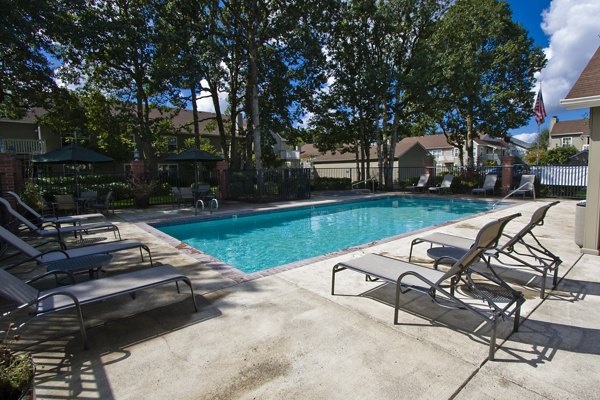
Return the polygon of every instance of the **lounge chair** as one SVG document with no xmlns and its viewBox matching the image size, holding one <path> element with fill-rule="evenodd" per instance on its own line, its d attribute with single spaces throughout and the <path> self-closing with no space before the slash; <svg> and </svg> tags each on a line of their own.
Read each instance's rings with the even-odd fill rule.
<svg viewBox="0 0 600 400">
<path fill-rule="evenodd" d="M 527 194 L 531 194 L 532 197 L 535 201 L 535 189 L 534 185 L 535 179 L 535 175 L 522 175 L 521 180 L 518 186 L 508 194 L 511 196 L 514 195 L 522 195 L 523 200 Z"/>
<path fill-rule="evenodd" d="M 424 191 L 425 188 L 429 180 L 429 174 L 424 174 L 420 176 L 419 180 L 416 185 L 408 186 L 404 190 L 410 191 L 414 191 L 416 192 L 417 190 Z"/>
<path fill-rule="evenodd" d="M 536 210 L 527 224 L 515 236 L 503 235 L 508 240 L 494 249 L 485 253 L 483 259 L 493 272 L 493 268 L 490 264 L 492 257 L 501 264 L 507 266 L 522 266 L 530 268 L 542 274 L 541 290 L 540 295 L 542 299 L 545 295 L 547 273 L 553 271 L 553 289 L 558 284 L 558 270 L 562 260 L 541 244 L 532 231 L 537 226 L 543 225 L 543 221 L 549 208 L 559 203 L 559 200 L 545 205 Z M 414 239 L 411 244 L 409 256 L 409 263 L 412 257 L 413 246 L 420 243 L 429 243 L 443 246 L 428 249 L 428 255 L 436 260 L 442 257 L 459 258 L 468 251 L 474 245 L 475 241 L 471 239 L 443 233 L 434 233 L 423 237 Z M 525 241 L 526 236 L 533 238 L 535 245 L 530 244 Z M 499 257 L 504 255 L 517 264 L 505 261 Z"/>
<path fill-rule="evenodd" d="M 170 283 L 184 282 L 189 286 L 191 294 L 194 310 L 198 311 L 190 279 L 168 264 L 112 276 L 97 280 L 91 280 L 41 291 L 20 280 L 5 270 L 0 269 L 0 296 L 15 302 L 17 306 L 14 310 L 4 313 L 3 317 L 15 311 L 26 308 L 35 316 L 39 316 L 53 312 L 74 308 L 77 315 L 84 348 L 89 348 L 81 305 L 103 301 L 114 297 Z"/>
<path fill-rule="evenodd" d="M 469 266 L 480 257 L 482 253 L 495 247 L 506 224 L 521 214 L 514 214 L 488 223 L 478 233 L 475 243 L 467 253 L 453 264 L 447 272 L 434 269 L 378 255 L 371 254 L 339 263 L 333 267 L 331 293 L 335 295 L 335 277 L 338 272 L 349 269 L 396 285 L 394 312 L 394 324 L 398 324 L 400 296 L 412 290 L 425 294 L 436 303 L 443 307 L 469 310 L 493 325 L 489 348 L 489 359 L 493 361 L 495 350 L 497 320 L 508 318 L 514 314 L 513 332 L 519 328 L 520 308 L 525 299 L 521 293 L 513 289 L 498 277 L 473 270 Z M 474 299 L 481 300 L 486 307 L 479 307 L 469 301 Z M 464 297 L 458 296 L 455 290 L 459 285 L 464 287 L 460 290 Z"/>
<path fill-rule="evenodd" d="M 451 174 L 446 174 L 443 178 L 442 183 L 438 186 L 428 188 L 430 192 L 434 192 L 440 194 L 450 190 L 452 182 L 454 178 L 455 177 Z"/>
<path fill-rule="evenodd" d="M 178 207 L 181 207 L 181 204 L 184 203 L 188 202 L 192 204 L 193 205 L 195 198 L 194 194 L 192 191 L 191 187 L 173 187 L 173 193 L 177 202 Z"/>
<path fill-rule="evenodd" d="M 472 194 L 474 195 L 478 194 L 482 194 L 486 196 L 488 192 L 491 192 L 493 195 L 495 191 L 495 187 L 497 179 L 497 175 L 493 174 L 487 174 L 485 177 L 483 185 L 481 188 L 476 188 L 472 189 Z"/>
<path fill-rule="evenodd" d="M 67 195 L 56 194 L 54 197 L 54 204 L 53 202 L 54 210 L 58 213 L 62 212 L 66 214 L 70 214 L 77 213 L 78 210 L 77 205 L 72 195 Z"/>
<path fill-rule="evenodd" d="M 83 221 L 100 218 L 105 218 L 104 214 L 98 213 L 88 214 L 68 216 L 62 217 L 45 217 L 40 214 L 32 208 L 27 205 L 16 193 L 11 191 L 6 192 L 13 197 L 17 202 L 17 204 L 25 210 L 32 216 L 35 218 L 37 224 L 40 225 L 44 223 L 52 223 L 57 225 L 66 224 L 75 224 L 80 223 Z"/>
<path fill-rule="evenodd" d="M 112 203 L 112 191 L 109 191 L 107 194 L 100 199 L 95 201 L 95 202 L 89 204 L 88 207 L 92 209 L 100 210 L 103 215 L 107 215 L 109 214 Z M 114 214 L 114 208 L 113 206 L 112 210 L 113 216 Z"/>
<path fill-rule="evenodd" d="M 42 237 L 55 236 L 62 240 L 62 234 L 77 234 L 88 233 L 89 231 L 104 230 L 112 231 L 117 239 L 121 240 L 119 228 L 115 225 L 109 222 L 92 223 L 81 225 L 65 226 L 61 227 L 57 225 L 53 227 L 43 226 L 38 226 L 13 209 L 9 202 L 5 199 L 0 197 L 0 204 L 4 206 L 5 210 L 28 229 L 30 233 Z"/>
<path fill-rule="evenodd" d="M 153 264 L 151 253 L 149 248 L 141 242 L 130 240 L 125 240 L 101 243 L 64 250 L 51 250 L 42 253 L 37 249 L 21 239 L 0 225 L 0 239 L 25 254 L 29 258 L 4 268 L 9 269 L 30 261 L 35 261 L 39 264 L 45 264 L 55 261 L 90 255 L 103 254 L 111 254 L 120 251 L 135 249 L 139 249 L 142 261 L 144 260 L 142 249 L 148 253 L 150 265 Z M 87 270 L 85 264 L 80 270 Z"/>
</svg>

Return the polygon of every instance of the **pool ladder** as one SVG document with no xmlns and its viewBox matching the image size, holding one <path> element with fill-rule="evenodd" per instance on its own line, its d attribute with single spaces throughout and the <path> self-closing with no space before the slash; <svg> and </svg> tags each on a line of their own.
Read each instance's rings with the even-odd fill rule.
<svg viewBox="0 0 600 400">
<path fill-rule="evenodd" d="M 351 187 L 353 190 L 357 188 L 355 187 L 360 184 L 371 182 L 372 186 L 372 188 L 371 192 L 374 193 L 375 191 L 375 187 L 374 189 L 376 179 L 375 177 L 371 177 L 361 181 L 357 181 L 352 183 Z"/>
<path fill-rule="evenodd" d="M 195 211 L 194 215 L 198 215 L 198 209 L 201 208 L 201 211 L 204 211 L 205 207 L 204 201 L 201 199 L 197 199 L 195 205 Z M 219 204 L 217 199 L 213 197 L 210 201 L 210 213 L 219 208 Z"/>
<path fill-rule="evenodd" d="M 529 182 L 522 185 L 508 193 L 507 195 L 500 200 L 496 202 L 492 205 L 492 210 L 500 203 L 505 200 L 519 190 L 520 190 L 532 184 Z M 533 189 L 532 192 L 534 201 L 536 200 L 535 195 L 535 189 Z"/>
</svg>

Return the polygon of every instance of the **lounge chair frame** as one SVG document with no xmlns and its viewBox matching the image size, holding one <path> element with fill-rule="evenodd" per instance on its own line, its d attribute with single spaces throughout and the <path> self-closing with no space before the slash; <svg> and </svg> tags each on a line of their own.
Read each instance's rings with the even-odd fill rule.
<svg viewBox="0 0 600 400">
<path fill-rule="evenodd" d="M 6 210 L 11 215 L 28 229 L 32 234 L 44 237 L 51 236 L 55 236 L 62 240 L 62 235 L 73 233 L 81 237 L 83 233 L 89 233 L 89 231 L 104 230 L 112 231 L 116 238 L 122 240 L 119 229 L 116 225 L 109 222 L 92 223 L 83 225 L 79 224 L 63 227 L 59 224 L 48 222 L 44 226 L 39 227 L 29 220 L 24 216 L 12 208 L 9 202 L 5 199 L 0 197 L 0 204 L 2 204 Z"/>
<path fill-rule="evenodd" d="M 84 246 L 70 249 L 55 249 L 44 252 L 41 252 L 37 249 L 24 241 L 0 225 L 0 238 L 7 243 L 29 257 L 16 263 L 3 268 L 7 270 L 31 261 L 35 261 L 39 264 L 43 264 L 59 260 L 89 255 L 102 254 L 110 254 L 115 252 L 139 248 L 142 263 L 144 260 L 142 249 L 148 253 L 150 265 L 154 265 L 150 249 L 141 242 L 126 240 L 110 242 L 105 242 L 88 246 Z M 88 269 L 83 266 L 81 270 Z"/>
<path fill-rule="evenodd" d="M 497 320 L 514 317 L 513 332 L 518 331 L 520 320 L 520 309 L 525 300 L 521 292 L 516 291 L 497 276 L 470 269 L 470 265 L 484 252 L 496 246 L 505 225 L 521 214 L 514 214 L 488 223 L 480 230 L 474 246 L 460 259 L 456 261 L 446 273 L 438 270 L 439 263 L 434 264 L 434 269 L 374 254 L 368 254 L 362 257 L 338 263 L 333 267 L 332 274 L 331 294 L 335 296 L 335 277 L 337 273 L 347 269 L 396 285 L 394 312 L 394 324 L 399 324 L 398 316 L 401 295 L 414 290 L 429 296 L 437 305 L 470 311 L 492 325 L 492 332 L 490 340 L 488 358 L 493 361 L 496 347 Z M 455 289 L 460 282 L 467 286 L 474 297 L 488 305 L 487 309 L 472 306 L 455 295 Z M 496 291 L 488 291 L 485 286 L 475 280 L 474 275 L 484 278 L 486 283 L 495 284 Z M 499 297 L 506 303 L 503 307 L 497 304 Z"/>
<path fill-rule="evenodd" d="M 430 175 L 428 174 L 422 174 L 419 179 L 419 180 L 416 185 L 409 186 L 405 187 L 405 190 L 410 191 L 414 191 L 416 192 L 417 190 L 424 191 L 427 186 L 428 181 L 429 183 Z"/>
<path fill-rule="evenodd" d="M 486 196 L 488 192 L 495 193 L 495 188 L 498 176 L 495 174 L 487 174 L 485 177 L 484 182 L 481 188 L 476 188 L 472 189 L 472 193 L 473 195 L 482 193 L 485 197 Z"/>
<path fill-rule="evenodd" d="M 3 314 L 3 318 L 18 310 L 27 308 L 34 317 L 43 315 L 58 311 L 74 308 L 78 319 L 80 331 L 85 350 L 89 347 L 81 306 L 87 304 L 106 300 L 126 294 L 133 294 L 137 291 L 172 283 L 183 282 L 190 287 L 191 296 L 195 312 L 198 311 L 192 285 L 188 277 L 180 273 L 170 265 L 163 265 L 155 267 L 112 276 L 97 280 L 91 280 L 66 286 L 62 286 L 48 290 L 40 291 L 15 277 L 5 270 L 0 269 L 0 294 L 18 304 L 16 308 Z M 176 289 L 179 293 L 179 285 Z M 51 302 L 45 301 L 51 298 Z"/>
<path fill-rule="evenodd" d="M 62 217 L 45 217 L 40 214 L 35 210 L 28 205 L 21 199 L 19 195 L 11 191 L 6 192 L 13 197 L 17 202 L 18 205 L 22 208 L 30 215 L 34 217 L 38 226 L 44 223 L 53 223 L 59 226 L 62 224 L 77 224 L 90 219 L 105 218 L 103 214 L 99 213 L 95 213 L 79 215 L 75 215 Z"/>
<path fill-rule="evenodd" d="M 431 192 L 435 192 L 441 194 L 447 192 L 445 191 L 450 191 L 452 183 L 455 177 L 451 174 L 447 174 L 445 175 L 444 175 L 443 179 L 440 185 L 438 186 L 433 187 L 429 187 L 429 191 Z"/>
<path fill-rule="evenodd" d="M 547 276 L 549 272 L 553 272 L 553 289 L 558 285 L 558 271 L 562 261 L 558 256 L 554 254 L 542 244 L 532 231 L 537 226 L 543 225 L 545 216 L 550 208 L 557 205 L 559 200 L 543 205 L 534 212 L 530 220 L 514 237 L 503 233 L 502 236 L 508 240 L 503 244 L 492 250 L 484 253 L 481 258 L 495 275 L 496 273 L 491 263 L 492 258 L 502 265 L 510 267 L 528 267 L 543 275 L 540 291 L 540 298 L 545 298 Z M 410 263 L 414 245 L 422 243 L 428 243 L 432 246 L 435 244 L 440 246 L 457 248 L 465 252 L 474 244 L 474 240 L 444 233 L 434 233 L 427 236 L 417 238 L 412 241 L 409 256 Z M 505 256 L 516 262 L 514 263 L 505 261 L 499 256 Z M 535 244 L 528 243 L 524 240 L 528 237 L 532 238 Z"/>
</svg>

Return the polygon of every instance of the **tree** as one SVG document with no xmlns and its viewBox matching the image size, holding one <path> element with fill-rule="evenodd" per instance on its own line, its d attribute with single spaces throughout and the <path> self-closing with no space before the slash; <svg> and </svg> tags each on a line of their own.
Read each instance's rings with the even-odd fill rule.
<svg viewBox="0 0 600 400">
<path fill-rule="evenodd" d="M 67 26 L 67 21 L 63 21 L 64 11 L 58 2 L 50 2 L 42 0 L 17 0 L 8 2 L 3 0 L 0 4 L 3 10 L 0 19 L 0 117 L 20 118 L 28 108 L 46 105 L 57 89 L 52 68 L 46 54 L 54 54 L 54 41 L 58 34 L 57 29 Z"/>
<path fill-rule="evenodd" d="M 509 129 L 521 126 L 531 117 L 533 96 L 531 91 L 534 81 L 534 73 L 545 66 L 545 58 L 541 49 L 533 45 L 533 41 L 522 26 L 513 21 L 510 9 L 506 2 L 498 0 L 457 0 L 440 21 L 431 42 L 431 52 L 435 66 L 430 94 L 435 102 L 430 110 L 450 143 L 460 148 L 465 145 L 468 165 L 473 165 L 473 140 L 480 132 L 499 137 L 504 136 Z"/>
<path fill-rule="evenodd" d="M 157 45 L 160 32 L 156 29 L 157 13 L 157 3 L 140 0 L 99 1 L 83 0 L 81 7 L 72 14 L 77 30 L 72 33 L 64 44 L 62 54 L 67 62 L 61 69 L 63 78 L 73 84 L 82 85 L 89 90 L 102 91 L 120 109 L 116 111 L 125 114 L 134 110 L 135 136 L 136 145 L 150 165 L 154 163 L 158 150 L 154 146 L 155 140 L 164 129 L 164 120 L 169 119 L 173 116 L 166 112 L 158 117 L 151 117 L 150 111 L 160 105 L 176 103 L 178 89 L 167 86 L 159 67 L 166 67 L 157 62 Z"/>
<path fill-rule="evenodd" d="M 540 165 L 561 165 L 568 164 L 570 158 L 578 152 L 574 146 L 567 146 L 563 147 L 559 147 L 553 148 L 547 151 L 544 155 L 540 157 Z"/>
<path fill-rule="evenodd" d="M 538 164 L 540 159 L 546 154 L 547 148 L 549 144 L 549 128 L 544 128 L 536 137 L 534 141 L 532 142 L 528 151 L 525 157 L 527 163 L 532 164 Z"/>
</svg>

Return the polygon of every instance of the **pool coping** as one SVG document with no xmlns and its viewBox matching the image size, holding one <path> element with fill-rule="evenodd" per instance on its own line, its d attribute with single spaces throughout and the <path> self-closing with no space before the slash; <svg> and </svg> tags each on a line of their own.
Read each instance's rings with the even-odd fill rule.
<svg viewBox="0 0 600 400">
<path fill-rule="evenodd" d="M 517 201 L 503 200 L 505 204 L 494 209 L 473 214 L 461 218 L 432 225 L 419 229 L 331 252 L 251 273 L 246 273 L 167 234 L 156 228 L 162 226 L 208 221 L 230 218 L 236 216 L 244 216 L 258 214 L 262 214 L 337 204 L 379 199 L 388 197 L 425 198 L 440 199 L 441 196 L 396 194 L 387 193 L 343 199 L 338 198 L 312 201 L 308 204 L 289 204 L 256 209 L 247 208 L 193 216 L 180 217 L 166 221 L 162 218 L 147 222 L 135 222 L 134 224 L 152 235 L 202 264 L 216 271 L 224 277 L 237 283 L 241 283 L 258 279 L 342 255 L 347 254 L 423 232 L 471 219 L 480 216 L 513 207 L 519 204 Z M 474 201 L 497 202 L 497 199 L 476 199 L 469 197 L 449 196 L 445 198 Z"/>
</svg>

